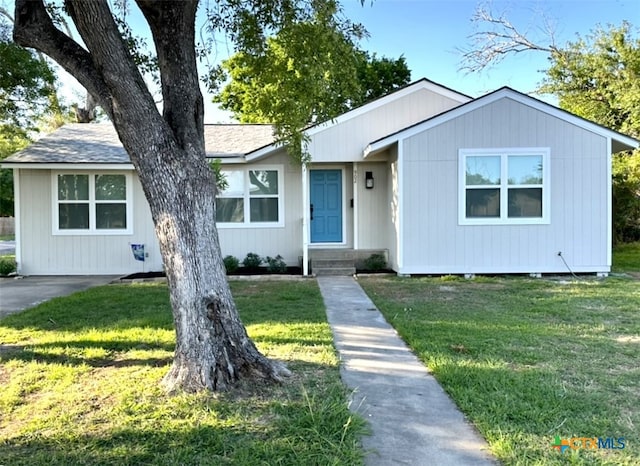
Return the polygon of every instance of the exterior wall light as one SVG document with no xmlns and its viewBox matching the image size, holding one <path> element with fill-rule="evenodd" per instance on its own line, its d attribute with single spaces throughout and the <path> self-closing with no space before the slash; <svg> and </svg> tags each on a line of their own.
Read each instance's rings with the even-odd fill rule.
<svg viewBox="0 0 640 466">
<path fill-rule="evenodd" d="M 370 171 L 366 171 L 365 174 L 365 188 L 368 189 L 373 189 L 374 187 L 374 182 L 373 173 Z"/>
</svg>

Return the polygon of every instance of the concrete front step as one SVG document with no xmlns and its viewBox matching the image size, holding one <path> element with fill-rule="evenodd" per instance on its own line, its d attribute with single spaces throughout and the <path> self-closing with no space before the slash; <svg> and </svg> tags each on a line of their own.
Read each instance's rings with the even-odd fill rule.
<svg viewBox="0 0 640 466">
<path fill-rule="evenodd" d="M 330 268 L 339 267 L 337 268 L 346 267 L 354 267 L 354 259 L 347 259 L 341 258 L 339 259 L 313 259 L 311 263 L 313 268 Z"/>
<path fill-rule="evenodd" d="M 355 267 L 333 267 L 323 268 L 313 267 L 312 272 L 317 276 L 350 276 L 354 275 L 356 271 Z"/>
<path fill-rule="evenodd" d="M 339 258 L 324 258 L 320 259 L 314 258 L 311 262 L 311 270 L 316 276 L 331 275 L 352 276 L 355 272 L 355 264 L 353 259 L 341 257 Z"/>
</svg>

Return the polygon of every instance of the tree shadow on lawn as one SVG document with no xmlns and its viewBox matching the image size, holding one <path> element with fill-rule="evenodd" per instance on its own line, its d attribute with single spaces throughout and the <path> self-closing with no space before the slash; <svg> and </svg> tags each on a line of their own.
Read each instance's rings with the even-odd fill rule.
<svg viewBox="0 0 640 466">
<path fill-rule="evenodd" d="M 234 423 L 233 419 L 216 426 L 186 422 L 176 427 L 168 427 L 160 420 L 153 423 L 143 419 L 144 426 L 109 430 L 102 433 L 78 435 L 72 431 L 49 436 L 35 433 L 7 440 L 0 441 L 0 457 L 4 464 L 16 466 L 59 465 L 139 465 L 143 464 L 168 465 L 272 464 L 297 465 L 307 454 L 308 443 L 292 436 L 292 426 L 279 425 L 292 422 L 287 418 L 277 419 L 277 414 L 273 414 L 271 418 L 260 424 L 244 425 Z M 349 464 L 343 459 L 340 463 L 340 454 L 327 440 L 326 445 L 316 453 L 318 464 Z M 336 437 L 335 433 L 325 433 L 324 435 Z"/>
<path fill-rule="evenodd" d="M 50 364 L 75 365 L 87 365 L 93 367 L 123 367 L 143 365 L 158 367 L 170 364 L 173 359 L 174 344 L 150 345 L 146 342 L 137 342 L 133 341 L 121 342 L 85 340 L 76 341 L 66 341 L 27 345 L 0 345 L 0 362 L 4 363 L 13 360 L 19 360 L 25 362 L 36 362 Z M 163 357 L 136 358 L 128 357 L 126 353 L 133 350 L 139 355 L 139 351 L 163 351 L 170 352 L 171 356 Z M 96 356 L 95 353 L 101 353 L 101 356 Z M 89 354 L 83 355 L 87 350 Z"/>
</svg>

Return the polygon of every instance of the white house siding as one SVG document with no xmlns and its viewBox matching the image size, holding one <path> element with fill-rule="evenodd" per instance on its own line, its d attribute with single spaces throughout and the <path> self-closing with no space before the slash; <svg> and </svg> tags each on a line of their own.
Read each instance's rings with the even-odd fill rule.
<svg viewBox="0 0 640 466">
<path fill-rule="evenodd" d="M 125 274 L 142 271 L 143 263 L 134 260 L 130 248 L 130 243 L 145 243 L 149 258 L 144 264 L 145 270 L 161 270 L 161 260 L 154 234 L 150 212 L 137 178 L 133 176 L 133 235 L 52 235 L 52 207 L 51 170 L 21 169 L 19 191 L 21 257 L 19 259 L 20 273 L 27 275 L 72 275 L 95 274 Z"/>
<path fill-rule="evenodd" d="M 262 165 L 283 167 L 284 181 L 281 185 L 284 202 L 284 226 L 263 228 L 257 227 L 219 227 L 218 232 L 223 256 L 232 255 L 242 261 L 250 251 L 264 257 L 281 255 L 286 263 L 291 266 L 298 266 L 299 258 L 302 254 L 302 208 L 301 165 L 290 158 L 285 152 L 281 152 L 252 164 L 249 166 L 258 168 Z M 243 163 L 240 167 L 247 168 Z"/>
<path fill-rule="evenodd" d="M 365 147 L 371 142 L 454 107 L 459 106 L 460 102 L 426 89 L 419 89 L 414 92 L 399 98 L 382 106 L 370 110 L 336 125 L 314 129 L 308 148 L 314 162 L 354 162 L 361 161 Z"/>
<path fill-rule="evenodd" d="M 358 164 L 358 174 L 355 186 L 357 190 L 358 209 L 357 228 L 358 240 L 357 245 L 359 249 L 385 249 L 389 247 L 388 227 L 391 217 L 388 193 L 389 163 L 384 162 Z M 374 189 L 365 189 L 365 175 L 367 171 L 372 172 L 374 183 Z"/>
<path fill-rule="evenodd" d="M 568 271 L 558 254 L 559 250 L 574 272 L 605 272 L 610 270 L 608 259 L 608 203 L 607 158 L 608 144 L 606 138 L 509 99 L 504 98 L 399 142 L 403 145 L 402 199 L 403 251 L 401 273 L 559 273 Z M 458 224 L 458 149 L 463 148 L 497 148 L 502 147 L 550 147 L 551 208 L 550 225 L 476 225 L 466 226 Z"/>
</svg>

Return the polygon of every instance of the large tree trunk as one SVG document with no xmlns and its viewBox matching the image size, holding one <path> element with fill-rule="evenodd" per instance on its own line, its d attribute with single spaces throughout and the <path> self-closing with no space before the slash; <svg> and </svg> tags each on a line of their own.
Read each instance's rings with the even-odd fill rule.
<svg viewBox="0 0 640 466">
<path fill-rule="evenodd" d="M 136 0 L 152 30 L 161 74 L 164 104 L 163 116 L 159 112 L 119 33 L 105 0 L 68 0 L 64 3 L 86 46 L 87 51 L 55 28 L 41 1 L 17 0 L 14 36 L 17 43 L 41 50 L 57 61 L 91 93 L 110 117 L 136 169 L 151 210 L 167 275 L 176 333 L 176 347 L 173 365 L 163 381 L 169 390 L 225 390 L 241 379 L 281 380 L 288 372 L 284 366 L 265 359 L 248 337 L 239 317 L 227 283 L 215 222 L 215 182 L 205 159 L 203 129 L 203 105 L 196 68 L 194 33 L 197 1 L 164 2 L 149 0 Z"/>
</svg>

